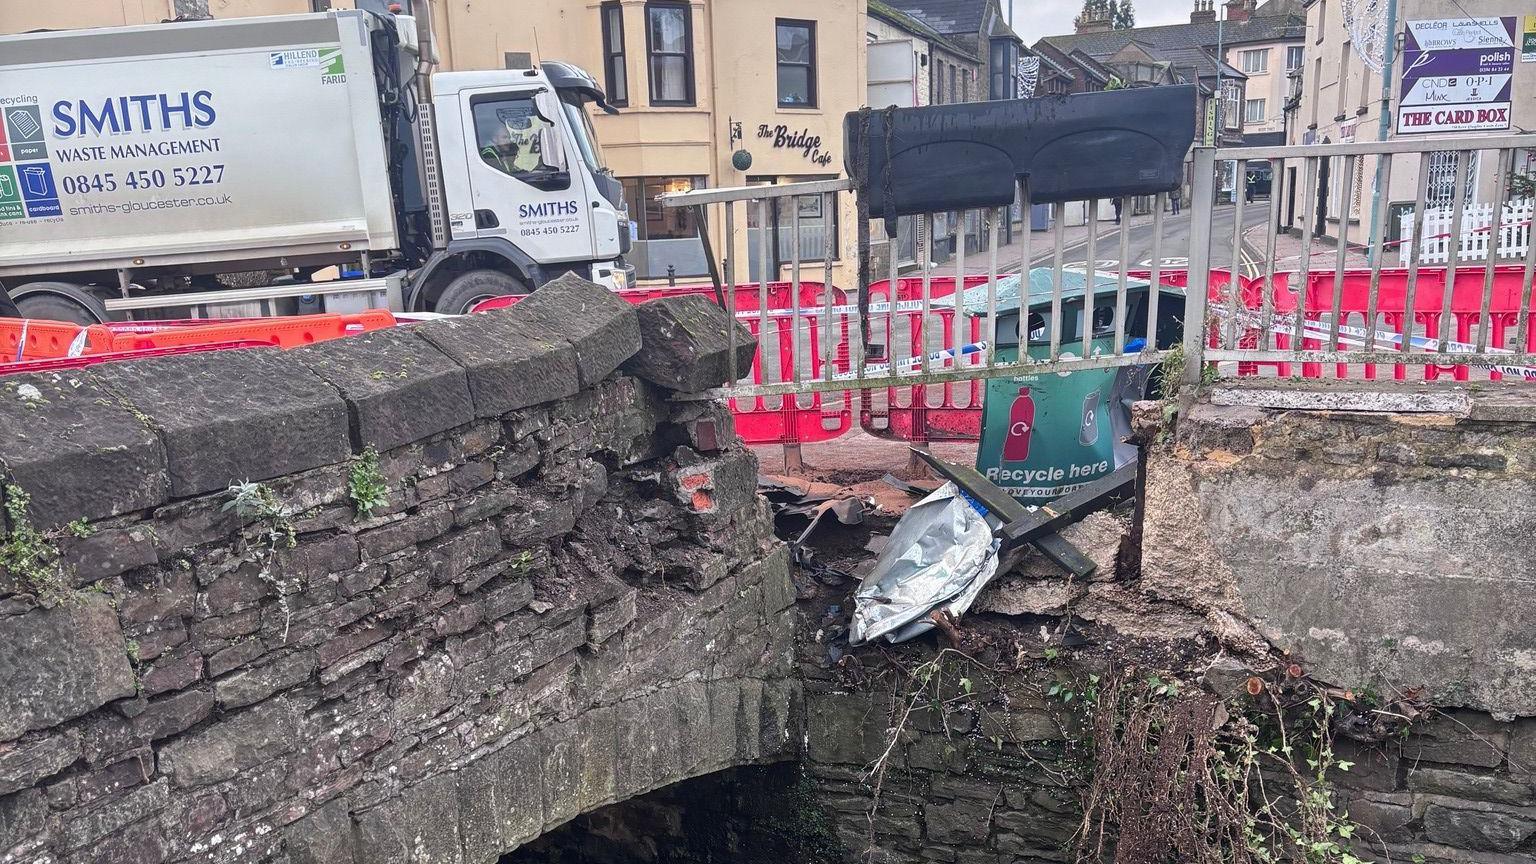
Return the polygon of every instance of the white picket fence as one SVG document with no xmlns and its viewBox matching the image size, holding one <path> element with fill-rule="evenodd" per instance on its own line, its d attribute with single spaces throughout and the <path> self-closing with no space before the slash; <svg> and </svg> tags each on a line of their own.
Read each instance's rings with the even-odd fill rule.
<svg viewBox="0 0 1536 864">
<path fill-rule="evenodd" d="M 1531 239 L 1532 218 L 1536 208 L 1536 199 L 1515 199 L 1506 204 L 1497 229 L 1496 258 L 1519 258 L 1526 255 Z M 1460 247 L 1458 256 L 1461 261 L 1486 260 L 1493 235 L 1493 206 L 1489 204 L 1467 206 L 1463 212 Z M 1453 212 L 1451 207 L 1426 208 L 1421 232 L 1420 263 L 1447 263 L 1450 255 Z M 1400 217 L 1401 237 L 1406 238 L 1399 247 L 1400 261 L 1405 265 L 1409 262 L 1410 246 L 1407 238 L 1412 236 L 1412 213 L 1405 213 Z"/>
</svg>

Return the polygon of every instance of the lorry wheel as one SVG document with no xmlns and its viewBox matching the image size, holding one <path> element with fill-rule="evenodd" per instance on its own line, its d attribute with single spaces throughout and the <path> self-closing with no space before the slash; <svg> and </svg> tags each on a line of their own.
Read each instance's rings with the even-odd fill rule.
<svg viewBox="0 0 1536 864">
<path fill-rule="evenodd" d="M 62 321 L 85 325 L 104 323 L 111 318 L 102 300 L 83 287 L 72 283 L 58 282 L 33 282 L 18 287 L 10 293 L 22 317 L 56 321 Z"/>
<path fill-rule="evenodd" d="M 529 290 L 523 283 L 514 277 L 499 271 L 487 269 L 479 269 L 465 272 L 452 279 L 434 303 L 434 311 L 446 314 L 465 314 L 480 301 L 499 296 L 528 294 Z"/>
</svg>

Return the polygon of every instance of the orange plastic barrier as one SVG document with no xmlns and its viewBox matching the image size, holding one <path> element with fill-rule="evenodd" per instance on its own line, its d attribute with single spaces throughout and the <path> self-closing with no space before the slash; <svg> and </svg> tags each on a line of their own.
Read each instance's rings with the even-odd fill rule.
<svg viewBox="0 0 1536 864">
<path fill-rule="evenodd" d="M 73 345 L 75 354 L 96 353 L 111 350 L 113 336 L 109 329 L 101 325 L 82 326 L 73 323 L 33 319 L 0 319 L 0 362 L 12 362 L 69 357 Z"/>
<path fill-rule="evenodd" d="M 29 360 L 12 363 L 0 363 L 0 376 L 16 374 L 51 372 L 81 368 L 103 363 L 231 349 L 272 347 L 268 343 L 254 342 L 217 342 L 203 344 L 168 348 L 118 352 L 109 351 L 72 357 L 59 357 Z"/>
<path fill-rule="evenodd" d="M 371 310 L 360 313 L 343 315 L 327 314 L 243 320 L 229 322 L 196 324 L 183 322 L 146 332 L 136 332 L 139 328 L 116 333 L 112 340 L 112 350 L 121 352 L 217 343 L 244 343 L 272 345 L 284 348 L 292 348 L 368 331 L 392 327 L 397 323 L 393 314 L 385 310 Z"/>
</svg>

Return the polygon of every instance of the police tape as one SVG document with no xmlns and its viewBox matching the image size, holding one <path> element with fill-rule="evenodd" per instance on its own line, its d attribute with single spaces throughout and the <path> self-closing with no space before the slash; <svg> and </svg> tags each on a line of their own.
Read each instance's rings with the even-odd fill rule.
<svg viewBox="0 0 1536 864">
<path fill-rule="evenodd" d="M 857 315 L 859 310 L 858 304 L 845 304 L 833 305 L 829 311 L 826 306 L 809 304 L 802 306 L 798 311 L 790 308 L 768 310 L 766 318 L 791 317 L 796 315 L 825 316 L 829 312 L 834 315 Z M 897 301 L 894 307 L 888 302 L 870 303 L 866 309 L 870 314 L 896 312 L 922 312 L 924 303 L 920 300 Z M 758 310 L 739 310 L 734 314 L 738 318 L 754 319 L 765 316 Z M 933 305 L 930 299 L 930 312 L 937 312 L 954 308 L 952 304 Z"/>
<path fill-rule="evenodd" d="M 1364 347 L 1369 336 L 1378 344 L 1384 343 L 1401 348 L 1403 335 L 1390 331 L 1377 330 L 1341 324 L 1338 329 L 1340 343 L 1354 347 Z M 1536 380 L 1536 367 L 1531 367 L 1479 361 L 1458 365 L 1522 378 L 1526 380 Z M 1447 339 L 1443 354 L 1514 354 L 1509 349 L 1493 348 L 1481 351 L 1473 344 Z M 1302 337 L 1324 340 L 1333 338 L 1330 327 L 1320 322 L 1305 321 L 1302 330 Z M 1408 342 L 1410 348 L 1417 348 L 1427 353 L 1440 353 L 1442 342 L 1436 338 L 1411 336 Z M 1253 329 L 1261 329 L 1259 320 L 1250 314 L 1234 314 L 1231 310 L 1217 307 L 1217 317 L 1232 319 Z M 1277 334 L 1290 336 L 1295 334 L 1294 327 L 1277 321 L 1269 330 Z"/>
<path fill-rule="evenodd" d="M 932 352 L 927 355 L 928 363 L 945 363 L 958 358 L 984 352 L 991 346 L 987 340 Z M 863 375 L 869 377 L 890 372 L 894 369 L 898 375 L 922 364 L 924 358 L 920 355 L 899 359 L 894 363 L 865 364 Z M 839 381 L 854 380 L 859 374 L 851 371 L 834 374 L 830 380 Z"/>
</svg>

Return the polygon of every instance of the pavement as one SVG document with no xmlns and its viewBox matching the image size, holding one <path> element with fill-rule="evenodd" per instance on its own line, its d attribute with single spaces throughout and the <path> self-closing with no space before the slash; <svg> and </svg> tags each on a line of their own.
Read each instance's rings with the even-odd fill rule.
<svg viewBox="0 0 1536 864">
<path fill-rule="evenodd" d="M 1121 231 L 1127 231 L 1127 259 L 1135 266 L 1149 266 L 1155 253 L 1167 267 L 1186 267 L 1190 248 L 1191 218 L 1189 208 L 1184 208 L 1180 214 L 1164 213 L 1161 243 L 1157 242 L 1152 214 L 1130 217 L 1121 226 L 1109 221 L 1099 223 L 1094 245 L 1094 257 L 1100 270 L 1118 268 Z M 1239 256 L 1241 268 L 1250 276 L 1264 272 L 1260 259 L 1264 244 L 1253 245 L 1252 237 L 1262 238 L 1269 207 L 1261 205 L 1246 205 L 1243 216 L 1245 230 Z M 1215 207 L 1213 217 L 1211 257 L 1213 267 L 1230 267 L 1235 210 L 1232 205 Z M 1069 264 L 1086 262 L 1089 236 L 1087 226 L 1067 226 L 1062 229 L 1063 261 Z M 1029 255 L 1032 267 L 1050 266 L 1054 259 L 1054 230 L 1030 232 Z M 998 272 L 1019 272 L 1025 246 L 1016 235 L 1015 242 L 998 248 Z M 990 255 L 984 251 L 966 255 L 965 268 L 967 274 L 985 273 Z M 951 276 L 957 274 L 954 257 L 931 271 L 934 276 Z"/>
<path fill-rule="evenodd" d="M 1275 271 L 1294 271 L 1300 269 L 1303 254 L 1301 238 L 1287 233 L 1279 233 L 1274 238 Z M 1338 270 L 1338 250 L 1333 238 L 1314 238 L 1308 254 L 1310 261 L 1310 270 Z M 1262 262 L 1268 240 L 1266 224 L 1257 224 L 1244 229 L 1244 244 L 1257 251 L 1255 261 Z M 1369 268 L 1370 264 L 1364 247 L 1349 243 L 1345 251 L 1344 269 L 1360 269 Z M 1383 266 L 1389 267 L 1399 266 L 1396 253 L 1388 252 L 1384 257 Z M 1265 272 L 1261 264 L 1256 271 L 1245 273 L 1250 276 L 1260 276 Z"/>
</svg>

